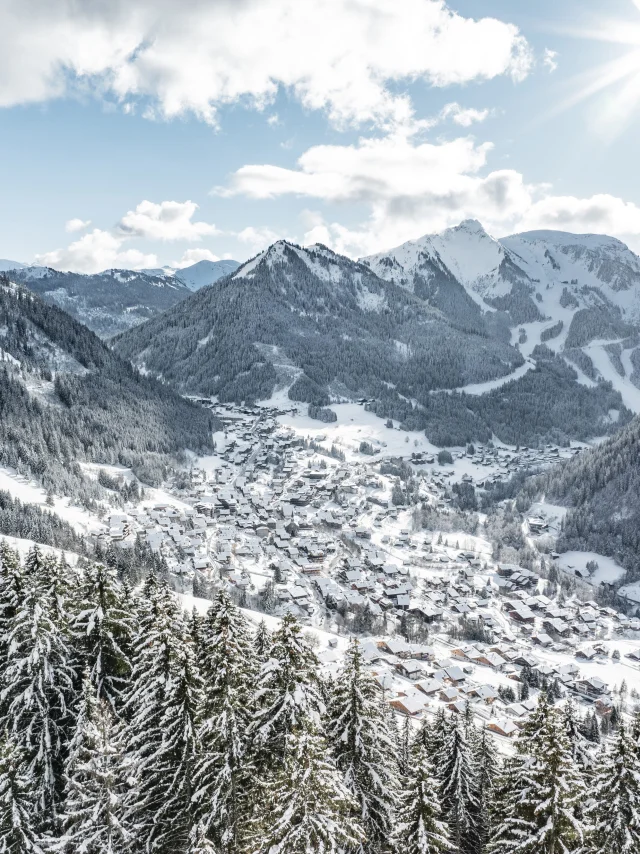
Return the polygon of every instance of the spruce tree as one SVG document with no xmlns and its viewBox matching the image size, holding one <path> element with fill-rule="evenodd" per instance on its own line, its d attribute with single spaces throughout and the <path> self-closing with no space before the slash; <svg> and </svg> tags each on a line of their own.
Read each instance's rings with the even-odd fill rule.
<svg viewBox="0 0 640 854">
<path fill-rule="evenodd" d="M 394 850 L 403 854 L 438 854 L 454 851 L 449 839 L 449 829 L 447 824 L 441 820 L 441 810 L 438 793 L 438 783 L 427 750 L 422 741 L 416 739 L 411 754 L 411 760 L 407 775 L 402 781 L 393 840 Z"/>
<path fill-rule="evenodd" d="M 338 854 L 347 850 L 352 850 L 363 843 L 364 834 L 356 816 L 356 805 L 344 784 L 317 726 L 309 716 L 301 722 L 300 729 L 288 736 L 289 747 L 283 763 L 270 778 L 270 786 L 263 791 L 265 801 L 249 825 L 250 850 L 262 854 Z"/>
<path fill-rule="evenodd" d="M 262 619 L 258 625 L 255 635 L 254 642 L 254 646 L 256 658 L 259 663 L 263 663 L 267 659 L 270 647 L 271 639 L 264 619 Z"/>
<path fill-rule="evenodd" d="M 0 853 L 5 854 L 44 854 L 39 837 L 34 827 L 33 818 L 33 801 L 30 791 L 31 782 L 25 770 L 25 763 L 20 751 L 13 740 L 5 734 L 0 740 Z"/>
<path fill-rule="evenodd" d="M 344 666 L 337 678 L 329 711 L 328 736 L 339 770 L 343 773 L 345 785 L 357 802 L 359 814 L 367 837 L 367 851 L 385 851 L 392 832 L 398 787 L 397 770 L 397 747 L 389 732 L 389 712 L 382 704 L 373 678 L 365 666 L 360 645 L 355 638 L 346 652 Z"/>
<path fill-rule="evenodd" d="M 464 722 L 456 719 L 451 722 L 446 740 L 438 758 L 440 766 L 439 776 L 441 781 L 440 792 L 444 820 L 448 823 L 450 836 L 459 854 L 475 854 L 480 846 L 478 783 L 471 749 L 466 739 Z"/>
<path fill-rule="evenodd" d="M 118 717 L 122 710 L 125 690 L 131 675 L 131 665 L 130 658 L 136 627 L 134 616 L 125 601 L 124 591 L 114 571 L 103 564 L 97 564 L 86 567 L 79 592 L 77 612 L 72 627 L 81 655 L 82 666 L 88 668 L 92 680 L 96 687 L 99 698 L 107 702 L 114 714 Z"/>
<path fill-rule="evenodd" d="M 151 850 L 157 829 L 154 816 L 162 806 L 166 780 L 159 780 L 157 760 L 164 747 L 163 725 L 166 699 L 174 672 L 176 624 L 179 620 L 177 604 L 166 583 L 158 583 L 152 575 L 145 582 L 137 609 L 139 617 L 138 632 L 135 639 L 131 682 L 123 712 L 129 721 L 128 733 L 134 783 L 126 799 L 127 818 L 139 848 Z"/>
<path fill-rule="evenodd" d="M 50 615 L 43 591 L 38 587 L 36 578 L 28 576 L 23 600 L 18 606 L 9 626 L 7 664 L 1 679 L 0 704 L 3 710 L 2 725 L 15 740 L 25 763 L 24 771 L 29 777 L 34 822 L 41 831 L 52 830 L 56 824 L 60 792 L 61 766 L 66 734 L 72 722 L 72 716 L 69 704 L 73 702 L 74 673 L 70 664 L 71 655 L 65 639 Z"/>
<path fill-rule="evenodd" d="M 56 848 L 66 854 L 119 854 L 127 848 L 130 838 L 124 819 L 123 794 L 125 790 L 125 765 L 122 758 L 123 748 L 110 707 L 100 698 L 89 674 L 85 673 L 76 730 L 70 746 L 65 769 L 66 791 L 62 821 L 63 833 Z"/>
<path fill-rule="evenodd" d="M 502 799 L 502 813 L 495 825 L 489 851 L 502 854 L 565 854 L 581 849 L 584 836 L 584 824 L 579 817 L 579 810 L 585 798 L 584 781 L 573 758 L 571 746 L 560 713 L 549 704 L 546 694 L 542 691 L 536 710 L 517 741 L 518 757 L 506 767 L 510 778 L 510 788 Z"/>
<path fill-rule="evenodd" d="M 593 833 L 590 850 L 599 854 L 635 854 L 640 851 L 640 760 L 628 733 L 622 723 L 616 734 L 612 748 L 601 754 L 597 765 L 593 789 Z"/>
<path fill-rule="evenodd" d="M 475 792 L 477 804 L 477 816 L 476 820 L 479 842 L 479 851 L 483 851 L 490 837 L 492 803 L 494 799 L 494 790 L 500 771 L 500 767 L 497 757 L 496 745 L 491 737 L 487 733 L 484 727 L 480 732 L 474 732 L 472 746 L 473 760 L 476 771 L 475 777 L 476 781 Z"/>
<path fill-rule="evenodd" d="M 193 820 L 193 808 L 194 776 L 200 752 L 200 742 L 198 734 L 200 713 L 202 706 L 202 682 L 191 639 L 181 622 L 175 624 L 174 648 L 171 652 L 171 671 L 161 699 L 162 709 L 160 720 L 162 743 L 148 762 L 147 793 L 150 805 L 156 804 L 153 822 L 151 850 L 169 853 L 186 849 Z"/>
<path fill-rule="evenodd" d="M 207 836 L 204 823 L 199 821 L 193 828 L 190 834 L 188 846 L 186 850 L 186 854 L 219 854 L 219 851 Z"/>
<path fill-rule="evenodd" d="M 303 637 L 301 625 L 294 616 L 287 614 L 283 619 L 278 630 L 273 633 L 269 658 L 262 666 L 257 678 L 257 688 L 253 701 L 256 709 L 250 728 L 250 735 L 253 765 L 258 768 L 271 768 L 284 760 L 290 747 L 289 736 L 297 731 L 307 720 L 319 726 L 324 710 L 318 676 L 319 664 L 313 651 Z"/>
<path fill-rule="evenodd" d="M 239 818 L 242 812 L 246 786 L 246 758 L 249 726 L 251 722 L 251 697 L 256 677 L 255 654 L 246 619 L 225 591 L 220 591 L 208 612 L 202 628 L 201 667 L 205 689 L 202 717 L 199 733 L 202 756 L 196 769 L 194 799 L 205 830 L 221 851 L 232 852 L 237 848 Z"/>
<path fill-rule="evenodd" d="M 7 664 L 7 656 L 9 644 L 9 631 L 19 605 L 24 596 L 25 580 L 23 568 L 21 564 L 18 552 L 10 548 L 5 539 L 0 541 L 0 675 L 5 671 Z"/>
</svg>

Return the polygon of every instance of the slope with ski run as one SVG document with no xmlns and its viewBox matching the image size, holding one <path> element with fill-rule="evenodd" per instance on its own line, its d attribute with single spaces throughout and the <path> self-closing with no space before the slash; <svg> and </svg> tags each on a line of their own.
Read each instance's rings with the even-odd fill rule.
<svg viewBox="0 0 640 854">
<path fill-rule="evenodd" d="M 509 294 L 515 279 L 529 290 L 543 319 L 515 325 L 512 331 L 512 344 L 518 344 L 526 362 L 508 375 L 493 381 L 468 385 L 456 390 L 474 394 L 482 394 L 520 377 L 536 365 L 530 355 L 544 332 L 562 321 L 562 332 L 544 343 L 555 352 L 562 353 L 573 317 L 578 310 L 602 304 L 600 294 L 619 311 L 622 319 L 640 328 L 640 258 L 619 240 L 603 235 L 577 235 L 556 231 L 535 231 L 518 234 L 495 240 L 476 220 L 466 220 L 458 226 L 402 244 L 394 249 L 360 259 L 381 277 L 413 291 L 415 275 L 431 279 L 434 269 L 454 277 L 484 313 L 496 311 L 486 300 Z M 611 382 L 630 410 L 640 413 L 640 390 L 629 380 L 633 371 L 628 350 L 623 350 L 622 359 L 625 375 L 621 376 L 613 365 L 605 347 L 611 343 L 621 343 L 622 339 L 590 341 L 583 349 L 592 360 L 601 379 Z M 595 385 L 573 362 L 569 362 L 584 385 Z M 578 306 L 561 305 L 561 297 L 565 288 Z M 520 328 L 526 333 L 526 342 L 519 344 Z"/>
</svg>

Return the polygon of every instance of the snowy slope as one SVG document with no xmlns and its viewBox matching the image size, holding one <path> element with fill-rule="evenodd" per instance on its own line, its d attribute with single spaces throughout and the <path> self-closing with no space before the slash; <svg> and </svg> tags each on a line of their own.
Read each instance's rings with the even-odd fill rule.
<svg viewBox="0 0 640 854">
<path fill-rule="evenodd" d="M 547 301 L 551 309 L 565 288 L 581 304 L 589 305 L 589 296 L 585 289 L 596 288 L 627 317 L 636 322 L 640 321 L 640 258 L 619 240 L 603 235 L 575 235 L 564 232 L 544 231 L 532 231 L 503 238 L 500 242 L 515 256 L 522 267 L 539 285 L 538 289 L 545 299 L 545 291 L 550 291 Z"/>
<path fill-rule="evenodd" d="M 414 290 L 416 276 L 430 278 L 439 274 L 451 275 L 477 300 L 485 296 L 499 296 L 509 292 L 514 281 L 528 282 L 527 274 L 518 267 L 508 249 L 486 232 L 477 220 L 465 220 L 459 225 L 437 234 L 427 235 L 383 253 L 366 257 L 361 260 L 383 278 Z"/>
<path fill-rule="evenodd" d="M 422 295 L 426 287 L 461 285 L 487 318 L 489 311 L 501 310 L 512 328 L 512 340 L 527 358 L 540 343 L 569 359 L 582 382 L 589 385 L 601 380 L 612 382 L 631 410 L 640 411 L 639 388 L 630 380 L 640 360 L 640 258 L 617 238 L 594 234 L 575 235 L 565 232 L 545 230 L 522 233 L 495 240 L 476 220 L 468 220 L 439 234 L 426 235 L 388 251 L 361 260 L 381 277 Z M 619 350 L 618 358 L 610 353 L 610 345 Z"/>
<path fill-rule="evenodd" d="M 212 284 L 221 278 L 232 273 L 240 266 L 238 262 L 231 260 L 222 260 L 213 262 L 206 260 L 202 260 L 188 267 L 182 268 L 175 271 L 175 277 L 180 280 L 192 291 L 198 290 L 202 287 Z"/>
</svg>

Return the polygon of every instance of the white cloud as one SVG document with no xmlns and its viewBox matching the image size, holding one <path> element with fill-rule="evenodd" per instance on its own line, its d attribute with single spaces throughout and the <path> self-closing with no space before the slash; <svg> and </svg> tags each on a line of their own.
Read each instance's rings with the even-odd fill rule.
<svg viewBox="0 0 640 854">
<path fill-rule="evenodd" d="M 208 249 L 202 248 L 192 248 L 185 251 L 179 261 L 172 262 L 171 266 L 178 268 L 181 268 L 189 266 L 203 260 L 206 260 L 214 262 L 220 260 L 220 258 Z"/>
<path fill-rule="evenodd" d="M 558 58 L 558 52 L 548 48 L 544 50 L 543 57 L 543 65 L 548 69 L 549 73 L 553 73 L 557 69 L 558 65 L 557 56 Z"/>
<path fill-rule="evenodd" d="M 71 244 L 65 249 L 59 249 L 36 256 L 36 263 L 62 270 L 70 270 L 83 273 L 93 273 L 112 268 L 138 269 L 159 266 L 156 254 L 146 254 L 136 249 L 122 249 L 124 240 L 109 232 L 98 229 L 94 229 Z"/>
<path fill-rule="evenodd" d="M 284 236 L 274 231 L 268 227 L 257 227 L 249 226 L 238 232 L 232 233 L 239 242 L 246 245 L 255 252 L 258 252 Z"/>
<path fill-rule="evenodd" d="M 170 241 L 178 240 L 199 241 L 204 236 L 213 236 L 221 233 L 215 225 L 203 222 L 193 221 L 193 217 L 198 207 L 196 203 L 189 201 L 184 202 L 164 201 L 158 204 L 145 200 L 138 204 L 134 211 L 127 212 L 118 223 L 117 231 L 124 236 L 139 237 L 155 240 Z"/>
<path fill-rule="evenodd" d="M 0 13 L 0 107 L 59 97 L 78 87 L 116 98 L 128 112 L 141 100 L 145 116 L 167 118 L 191 114 L 215 125 L 219 106 L 240 101 L 261 109 L 273 101 L 279 89 L 286 89 L 307 108 L 325 110 L 335 124 L 404 122 L 413 114 L 409 97 L 397 93 L 397 85 L 416 81 L 439 87 L 509 75 L 515 80 L 523 80 L 532 66 L 532 53 L 516 26 L 493 18 L 469 19 L 449 9 L 444 0 L 367 0 L 315 0 L 306 3 L 299 0 L 184 0 L 179 5 L 171 0 L 114 0 L 79 4 L 73 0 L 5 0 Z"/>
<path fill-rule="evenodd" d="M 440 119 L 446 119 L 451 118 L 453 122 L 463 127 L 468 127 L 475 123 L 483 122 L 490 114 L 490 109 L 463 108 L 456 101 L 445 105 L 440 114 Z"/>
<path fill-rule="evenodd" d="M 91 224 L 91 220 L 83 220 L 79 218 L 72 218 L 65 223 L 65 230 L 70 233 L 84 230 L 88 228 Z"/>
<path fill-rule="evenodd" d="M 523 175 L 514 169 L 489 170 L 490 143 L 479 144 L 467 137 L 436 143 L 419 142 L 407 135 L 391 134 L 382 138 L 361 140 L 357 145 L 325 145 L 312 147 L 300 157 L 294 169 L 263 165 L 246 165 L 233 174 L 227 187 L 217 191 L 224 195 L 241 195 L 251 198 L 274 198 L 285 195 L 294 195 L 327 203 L 364 203 L 369 209 L 369 218 L 355 226 L 329 220 L 320 211 L 302 211 L 303 243 L 321 242 L 344 254 L 355 256 L 376 252 L 416 237 L 454 225 L 466 218 L 477 218 L 493 233 L 500 235 L 534 228 L 554 228 L 572 231 L 609 233 L 617 236 L 640 235 L 640 207 L 611 195 L 597 195 L 587 199 L 554 195 L 551 186 L 527 183 Z"/>
<path fill-rule="evenodd" d="M 126 213 L 111 231 L 95 228 L 65 248 L 41 254 L 36 257 L 36 263 L 64 270 L 71 270 L 83 273 L 93 273 L 114 267 L 136 269 L 159 266 L 157 256 L 153 253 L 146 253 L 134 248 L 124 248 L 128 242 L 136 239 L 196 242 L 207 236 L 216 236 L 222 233 L 215 225 L 193 219 L 199 205 L 193 202 L 164 201 L 159 203 L 144 200 L 133 210 Z M 209 249 L 189 249 L 184 252 L 182 259 L 176 266 L 185 266 L 202 259 L 219 260 Z M 74 219 L 66 222 L 66 230 L 72 232 L 86 228 L 91 222 Z"/>
</svg>

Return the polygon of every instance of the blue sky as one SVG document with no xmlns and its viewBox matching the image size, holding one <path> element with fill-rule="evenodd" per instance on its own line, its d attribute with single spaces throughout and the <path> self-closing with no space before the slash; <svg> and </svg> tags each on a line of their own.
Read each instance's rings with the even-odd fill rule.
<svg viewBox="0 0 640 854">
<path fill-rule="evenodd" d="M 0 257 L 88 272 L 112 266 L 141 267 L 219 257 L 247 258 L 280 236 L 304 243 L 320 241 L 356 258 L 475 216 L 495 235 L 539 227 L 612 233 L 640 250 L 640 177 L 636 167 L 640 110 L 640 4 L 626 0 L 536 0 L 535 4 L 502 0 L 370 0 L 361 4 L 340 0 L 237 0 L 187 0 L 179 6 L 166 0 L 89 0 L 81 9 L 70 1 L 9 0 L 0 11 L 0 164 L 5 215 L 0 236 Z"/>
</svg>

